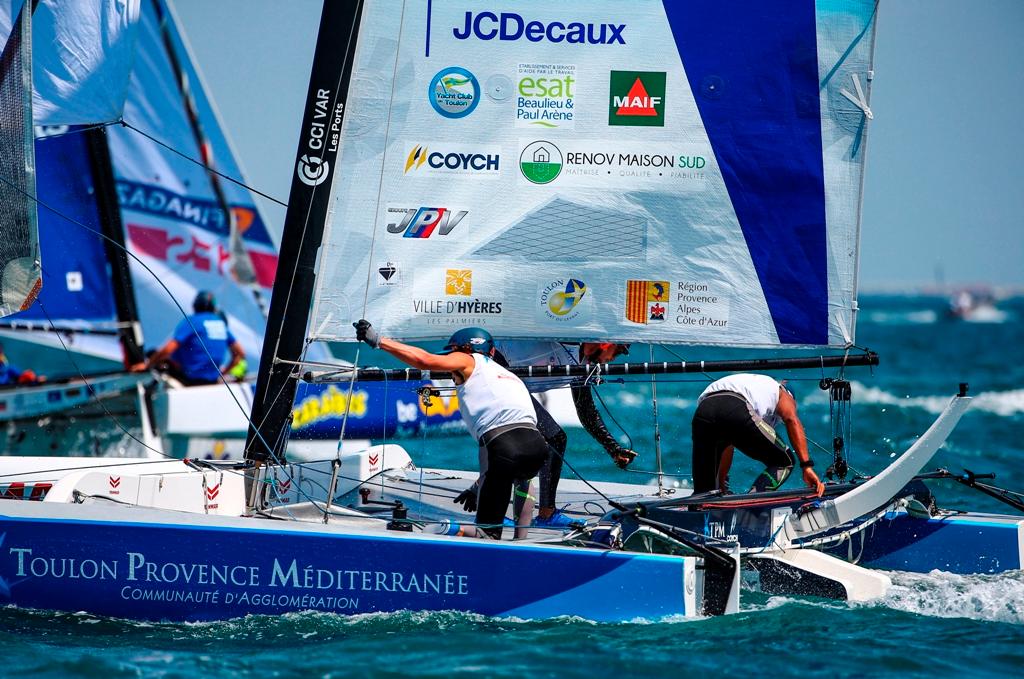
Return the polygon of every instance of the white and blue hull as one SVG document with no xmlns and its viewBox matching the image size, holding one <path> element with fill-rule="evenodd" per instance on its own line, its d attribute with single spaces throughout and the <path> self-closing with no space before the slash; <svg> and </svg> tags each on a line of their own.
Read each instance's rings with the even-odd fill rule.
<svg viewBox="0 0 1024 679">
<path fill-rule="evenodd" d="M 603 622 L 698 615 L 696 558 L 680 557 L 377 531 L 362 531 L 322 525 L 239 518 L 200 516 L 130 507 L 90 506 L 8 501 L 0 507 L 0 603 L 27 608 L 74 611 L 142 620 L 201 621 L 311 610 L 347 615 L 405 610 L 420 611 L 455 610 L 502 617 L 539 618 L 573 615 Z"/>
</svg>

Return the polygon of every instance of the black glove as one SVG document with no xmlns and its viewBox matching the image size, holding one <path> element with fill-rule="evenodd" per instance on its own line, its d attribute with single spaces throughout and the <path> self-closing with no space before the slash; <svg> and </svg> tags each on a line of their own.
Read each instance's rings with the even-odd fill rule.
<svg viewBox="0 0 1024 679">
<path fill-rule="evenodd" d="M 457 504 L 462 504 L 464 511 L 471 513 L 475 513 L 477 509 L 478 490 L 475 484 L 461 493 L 452 501 Z"/>
<path fill-rule="evenodd" d="M 370 323 L 366 319 L 362 319 L 357 322 L 352 324 L 356 330 L 356 337 L 358 341 L 364 342 L 373 348 L 379 348 L 380 342 L 380 336 Z"/>
<path fill-rule="evenodd" d="M 621 469 L 626 469 L 633 460 L 637 457 L 638 453 L 635 451 L 620 446 L 608 451 L 615 464 Z"/>
</svg>

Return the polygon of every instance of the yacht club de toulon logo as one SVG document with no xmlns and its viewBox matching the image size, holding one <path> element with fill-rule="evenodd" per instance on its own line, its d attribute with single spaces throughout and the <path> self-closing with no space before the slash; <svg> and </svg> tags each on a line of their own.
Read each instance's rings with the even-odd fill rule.
<svg viewBox="0 0 1024 679">
<path fill-rule="evenodd" d="M 609 126 L 649 126 L 664 127 L 666 74 L 661 72 L 611 71 L 610 78 L 609 111 Z"/>
<path fill-rule="evenodd" d="M 479 103 L 480 93 L 480 86 L 476 77 L 469 71 L 463 68 L 453 66 L 444 69 L 435 74 L 431 80 L 428 92 L 428 97 L 431 105 L 437 113 L 446 118 L 453 119 L 462 118 L 470 115 Z"/>
</svg>

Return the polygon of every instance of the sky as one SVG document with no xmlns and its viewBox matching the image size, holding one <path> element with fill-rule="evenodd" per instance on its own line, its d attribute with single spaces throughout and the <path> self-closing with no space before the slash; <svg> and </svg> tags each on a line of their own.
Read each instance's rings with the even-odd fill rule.
<svg viewBox="0 0 1024 679">
<path fill-rule="evenodd" d="M 883 0 L 879 10 L 871 107 L 875 117 L 869 128 L 862 233 L 860 281 L 863 290 L 895 289 L 930 286 L 936 283 L 1024 286 L 1024 49 L 1024 0 Z M 286 202 L 321 8 L 319 0 L 171 0 L 250 185 Z M 267 218 L 280 230 L 285 210 L 261 200 Z"/>
</svg>

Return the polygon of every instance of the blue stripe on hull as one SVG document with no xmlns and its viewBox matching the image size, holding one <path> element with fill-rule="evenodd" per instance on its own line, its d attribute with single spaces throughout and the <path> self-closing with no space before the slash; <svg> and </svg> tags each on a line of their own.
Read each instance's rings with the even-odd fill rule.
<svg viewBox="0 0 1024 679">
<path fill-rule="evenodd" d="M 989 515 L 952 516 L 942 519 L 918 519 L 900 512 L 879 521 L 862 533 L 865 544 L 858 563 L 866 567 L 916 572 L 943 571 L 960 574 L 985 573 L 997 573 L 1021 568 L 1022 534 L 1020 527 L 1024 519 L 1016 517 L 1001 517 Z M 832 552 L 844 559 L 850 554 L 846 544 Z M 856 557 L 861 537 L 853 538 L 853 552 Z"/>
<path fill-rule="evenodd" d="M 545 617 L 570 614 L 604 622 L 695 613 L 685 609 L 685 559 L 581 549 L 550 549 L 515 544 L 439 538 L 421 539 L 396 535 L 340 535 L 310 531 L 253 529 L 2 517 L 0 521 L 0 602 L 31 608 L 77 611 L 135 619 L 182 621 L 200 621 L 305 610 L 350 614 L 404 610 L 458 610 L 498 616 Z"/>
<path fill-rule="evenodd" d="M 815 3 L 811 0 L 787 3 L 783 12 L 776 4 L 753 0 L 726 2 L 719 0 L 664 0 L 664 9 L 695 100 L 726 185 L 781 343 L 800 344 L 828 344 L 828 285 L 825 202 L 818 74 Z"/>
</svg>

